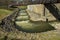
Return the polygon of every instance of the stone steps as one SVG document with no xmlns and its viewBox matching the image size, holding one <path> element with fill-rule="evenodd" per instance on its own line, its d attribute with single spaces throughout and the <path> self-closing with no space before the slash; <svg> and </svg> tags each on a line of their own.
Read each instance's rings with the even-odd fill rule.
<svg viewBox="0 0 60 40">
<path fill-rule="evenodd" d="M 29 19 L 28 15 L 25 10 L 21 10 L 18 17 L 17 16 L 16 21 L 21 21 L 19 22 L 24 21 L 30 20 Z"/>
<path fill-rule="evenodd" d="M 15 22 L 19 25 L 21 23 L 28 23 L 30 21 L 28 20 L 24 21 L 17 21 Z"/>
<path fill-rule="evenodd" d="M 27 13 L 19 13 L 19 16 L 27 16 Z"/>
<path fill-rule="evenodd" d="M 15 19 L 18 20 L 23 20 L 21 21 L 25 20 L 28 20 L 29 19 L 28 16 L 19 16 Z"/>
<path fill-rule="evenodd" d="M 29 17 L 25 10 L 21 10 L 17 18 L 16 17 L 16 22 L 15 23 L 20 26 L 21 26 L 21 23 L 28 23 L 29 21 Z"/>
</svg>

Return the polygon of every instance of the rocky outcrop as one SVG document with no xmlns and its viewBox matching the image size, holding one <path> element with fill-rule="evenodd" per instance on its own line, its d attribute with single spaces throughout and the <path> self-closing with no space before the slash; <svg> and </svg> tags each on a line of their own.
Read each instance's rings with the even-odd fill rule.
<svg viewBox="0 0 60 40">
<path fill-rule="evenodd" d="M 47 5 L 40 4 L 41 5 L 28 5 L 28 7 L 27 12 L 29 16 L 30 14 L 30 19 L 34 21 L 46 21 L 47 18 L 49 22 L 50 21 L 59 20 L 60 17 L 59 12 L 60 11 L 58 11 L 60 6 L 58 5 L 60 4 L 53 4 L 57 7 L 51 6 L 48 7 Z M 52 5 L 50 4 L 49 4 L 48 5 Z M 46 7 L 45 8 L 45 6 L 46 6 Z M 57 9 L 56 10 L 56 8 L 57 8 Z M 51 9 L 51 10 L 50 11 L 50 9 Z"/>
<path fill-rule="evenodd" d="M 40 5 L 28 5 L 27 8 L 27 12 L 30 17 L 30 20 L 35 21 L 39 21 L 43 20 L 43 17 L 42 18 L 44 11 L 44 5 L 42 4 L 38 4 Z M 45 16 L 44 18 L 45 19 Z M 45 21 L 45 20 L 44 20 L 44 21 Z"/>
</svg>

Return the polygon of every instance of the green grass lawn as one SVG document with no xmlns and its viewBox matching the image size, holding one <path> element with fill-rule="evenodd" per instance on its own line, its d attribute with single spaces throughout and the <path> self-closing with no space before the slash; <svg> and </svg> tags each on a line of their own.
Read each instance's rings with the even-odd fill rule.
<svg viewBox="0 0 60 40">
<path fill-rule="evenodd" d="M 13 12 L 10 10 L 4 9 L 0 9 L 0 21 L 2 19 L 11 13 Z"/>
</svg>

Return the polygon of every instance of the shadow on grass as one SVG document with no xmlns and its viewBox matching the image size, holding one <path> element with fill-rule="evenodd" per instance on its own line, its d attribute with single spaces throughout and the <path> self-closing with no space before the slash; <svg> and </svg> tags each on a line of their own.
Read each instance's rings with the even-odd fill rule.
<svg viewBox="0 0 60 40">
<path fill-rule="evenodd" d="M 29 33 L 37 33 L 49 31 L 54 30 L 56 29 L 48 23 L 46 22 L 28 22 L 32 24 L 32 26 L 29 25 L 29 27 L 28 25 L 26 29 L 26 26 L 24 27 L 17 25 L 16 24 L 16 29 L 19 29 L 17 30 Z M 27 24 L 28 24 L 28 23 L 27 22 Z M 24 24 L 23 23 L 23 25 L 24 25 Z"/>
</svg>

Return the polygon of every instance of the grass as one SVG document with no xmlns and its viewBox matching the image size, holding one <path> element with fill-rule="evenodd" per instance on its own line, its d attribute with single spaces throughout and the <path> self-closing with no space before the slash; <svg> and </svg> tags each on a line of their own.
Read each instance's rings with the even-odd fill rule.
<svg viewBox="0 0 60 40">
<path fill-rule="evenodd" d="M 7 16 L 8 15 L 12 13 L 12 11 L 10 10 L 4 9 L 0 9 L 0 20 Z"/>
<path fill-rule="evenodd" d="M 25 21 L 27 22 L 21 21 L 23 22 L 16 22 L 16 24 L 20 26 L 23 31 L 30 32 L 40 32 L 52 30 L 55 28 L 53 27 L 47 23 L 45 22 L 33 23 L 34 22 Z"/>
<path fill-rule="evenodd" d="M 7 9 L 7 6 L 3 5 L 5 6 L 0 6 L 0 9 Z"/>
</svg>

